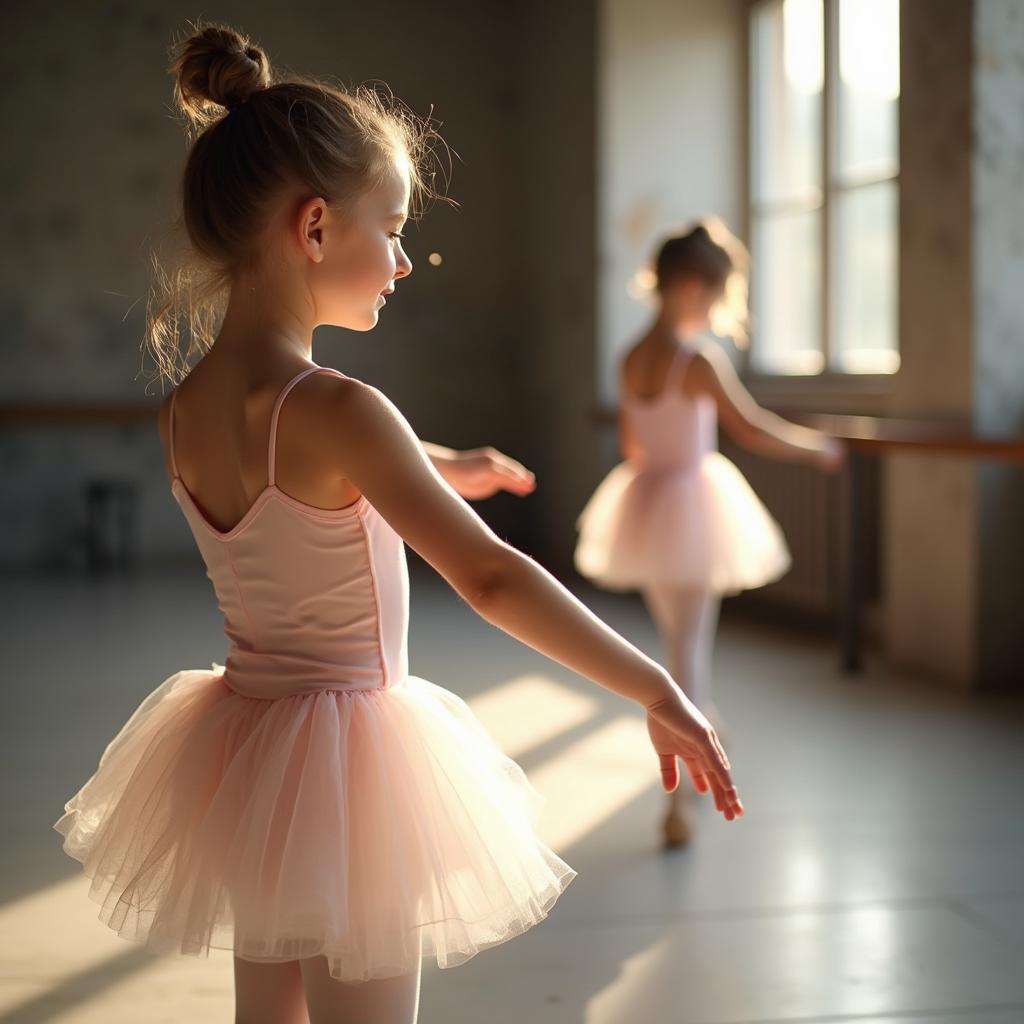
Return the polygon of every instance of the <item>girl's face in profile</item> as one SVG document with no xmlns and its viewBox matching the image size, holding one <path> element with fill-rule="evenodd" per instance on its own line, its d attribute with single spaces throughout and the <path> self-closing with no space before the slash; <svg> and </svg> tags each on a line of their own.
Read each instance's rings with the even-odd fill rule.
<svg viewBox="0 0 1024 1024">
<path fill-rule="evenodd" d="M 314 209 L 304 219 L 304 233 L 310 242 L 315 241 L 320 258 L 312 263 L 307 279 L 316 309 L 316 324 L 327 324 L 362 331 L 370 330 L 376 325 L 379 313 L 398 280 L 411 272 L 412 264 L 401 245 L 401 231 L 407 219 L 410 191 L 408 169 L 403 161 L 394 161 L 379 185 L 340 207 Z"/>
</svg>

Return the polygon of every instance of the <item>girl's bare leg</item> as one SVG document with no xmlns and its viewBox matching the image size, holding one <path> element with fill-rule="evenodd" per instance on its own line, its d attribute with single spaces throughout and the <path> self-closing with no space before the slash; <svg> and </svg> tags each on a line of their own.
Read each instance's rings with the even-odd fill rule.
<svg viewBox="0 0 1024 1024">
<path fill-rule="evenodd" d="M 413 973 L 392 977 L 375 979 L 355 984 L 343 983 L 331 977 L 325 956 L 301 959 L 302 981 L 311 1024 L 416 1024 L 418 1013 L 422 960 Z"/>
<path fill-rule="evenodd" d="M 235 1024 L 309 1024 L 299 961 L 272 963 L 253 962 L 234 957 L 235 998 Z"/>
</svg>

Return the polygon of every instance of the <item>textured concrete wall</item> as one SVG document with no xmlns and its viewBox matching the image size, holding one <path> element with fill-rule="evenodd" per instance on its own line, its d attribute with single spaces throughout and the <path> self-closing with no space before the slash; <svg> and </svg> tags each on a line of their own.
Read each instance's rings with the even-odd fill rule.
<svg viewBox="0 0 1024 1024">
<path fill-rule="evenodd" d="M 1024 434 L 1024 349 L 1019 334 L 1024 315 L 1024 209 L 1020 203 L 1024 169 L 1024 9 L 1014 0 L 904 0 L 902 5 L 901 194 L 901 366 L 892 406 L 895 415 L 960 419 L 982 434 Z M 1020 525 L 1024 518 L 1024 473 L 1020 468 L 983 462 L 899 457 L 889 461 L 885 576 L 889 649 L 895 661 L 969 688 L 1024 686 L 1024 647 L 1021 642 L 1020 610 L 1024 602 Z"/>
<path fill-rule="evenodd" d="M 163 46 L 171 25 L 152 7 L 112 4 L 104 18 L 93 17 L 91 5 L 62 5 L 46 18 L 31 4 L 5 8 L 0 119 L 5 127 L 5 144 L 0 151 L 4 239 L 0 277 L 0 341 L 4 355 L 0 399 L 142 400 L 143 382 L 137 379 L 145 286 L 144 248 L 150 233 L 167 220 L 174 188 L 173 170 L 183 153 L 182 134 L 166 117 L 169 78 L 163 73 Z M 0 469 L 6 482 L 0 507 L 0 560 L 51 563 L 63 559 L 82 523 L 81 480 L 91 473 L 128 475 L 140 483 L 146 527 L 143 531 L 146 552 L 187 539 L 169 500 L 153 422 L 153 430 L 37 430 L 0 433 Z"/>
<path fill-rule="evenodd" d="M 906 0 L 901 4 L 900 215 L 900 328 L 901 368 L 894 381 L 890 410 L 894 416 L 970 419 L 972 407 L 971 145 L 971 4 L 956 0 Z M 966 461 L 898 456 L 886 461 L 884 564 L 886 627 L 889 653 L 897 664 L 953 679 L 966 680 L 972 673 L 975 647 L 974 610 L 976 606 L 974 470 Z"/>
<path fill-rule="evenodd" d="M 516 212 L 521 219 L 519 256 L 525 289 L 522 299 L 527 331 L 522 340 L 522 384 L 516 395 L 526 447 L 531 451 L 539 486 L 530 500 L 535 529 L 534 553 L 555 572 L 570 572 L 576 519 L 599 470 L 598 436 L 593 424 L 596 341 L 596 206 L 595 185 L 596 5 L 590 0 L 560 0 L 556 3 L 535 3 L 523 21 L 524 34 L 522 82 L 524 88 L 521 176 Z"/>
<path fill-rule="evenodd" d="M 1004 435 L 1024 435 L 1024 235 L 1024 6 L 1014 0 L 975 0 L 974 29 L 974 103 L 972 217 L 974 295 L 973 335 L 973 389 L 975 425 L 982 432 Z M 1021 611 L 1024 606 L 1024 466 L 984 465 L 978 471 L 976 485 L 978 576 L 977 594 L 978 678 L 987 685 L 1024 687 L 1024 644 L 1021 639 Z"/>
</svg>

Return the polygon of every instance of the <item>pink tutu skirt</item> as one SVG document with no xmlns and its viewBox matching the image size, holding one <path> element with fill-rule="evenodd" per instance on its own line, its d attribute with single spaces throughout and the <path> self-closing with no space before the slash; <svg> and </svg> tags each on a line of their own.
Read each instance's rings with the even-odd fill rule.
<svg viewBox="0 0 1024 1024">
<path fill-rule="evenodd" d="M 144 700 L 106 749 L 95 774 L 69 802 L 54 828 L 64 835 L 64 850 L 83 864 L 103 923 L 155 950 L 207 956 L 211 947 L 231 950 L 247 960 L 278 961 L 325 955 L 333 977 L 350 983 L 414 970 L 421 956 L 433 955 L 442 969 L 461 964 L 482 950 L 515 937 L 540 922 L 577 873 L 537 839 L 533 829 L 544 801 L 515 762 L 504 755 L 459 696 L 411 675 L 388 689 L 326 690 L 269 700 L 239 695 L 224 682 L 222 665 L 209 670 L 185 670 L 170 677 Z"/>
<path fill-rule="evenodd" d="M 650 584 L 668 584 L 726 595 L 761 586 L 780 578 L 792 564 L 781 530 L 734 464 L 718 452 L 705 453 L 696 467 L 673 469 L 645 469 L 629 460 L 616 466 L 598 487 L 576 521 L 579 534 L 574 563 L 581 574 L 608 590 L 639 590 Z"/>
</svg>

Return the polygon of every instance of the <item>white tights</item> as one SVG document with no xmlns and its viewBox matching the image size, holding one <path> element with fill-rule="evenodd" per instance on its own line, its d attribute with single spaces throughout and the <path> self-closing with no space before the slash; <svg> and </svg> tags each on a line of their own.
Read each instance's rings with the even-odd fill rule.
<svg viewBox="0 0 1024 1024">
<path fill-rule="evenodd" d="M 721 599 L 708 591 L 658 585 L 648 587 L 644 592 L 645 602 L 661 636 L 666 659 L 665 667 L 689 698 L 706 714 L 713 714 L 711 661 Z"/>
<path fill-rule="evenodd" d="M 712 681 L 711 662 L 721 598 L 707 591 L 665 586 L 650 586 L 644 592 L 644 599 L 661 636 L 666 659 L 666 669 L 694 704 L 717 725 L 720 720 L 711 698 Z M 690 793 L 684 778 L 674 792 L 667 795 L 668 815 L 679 813 Z"/>
<path fill-rule="evenodd" d="M 417 1024 L 422 961 L 413 973 L 394 977 L 374 979 L 358 984 L 343 983 L 331 977 L 323 956 L 278 963 L 263 963 L 234 958 L 235 994 L 235 1024 Z"/>
</svg>

